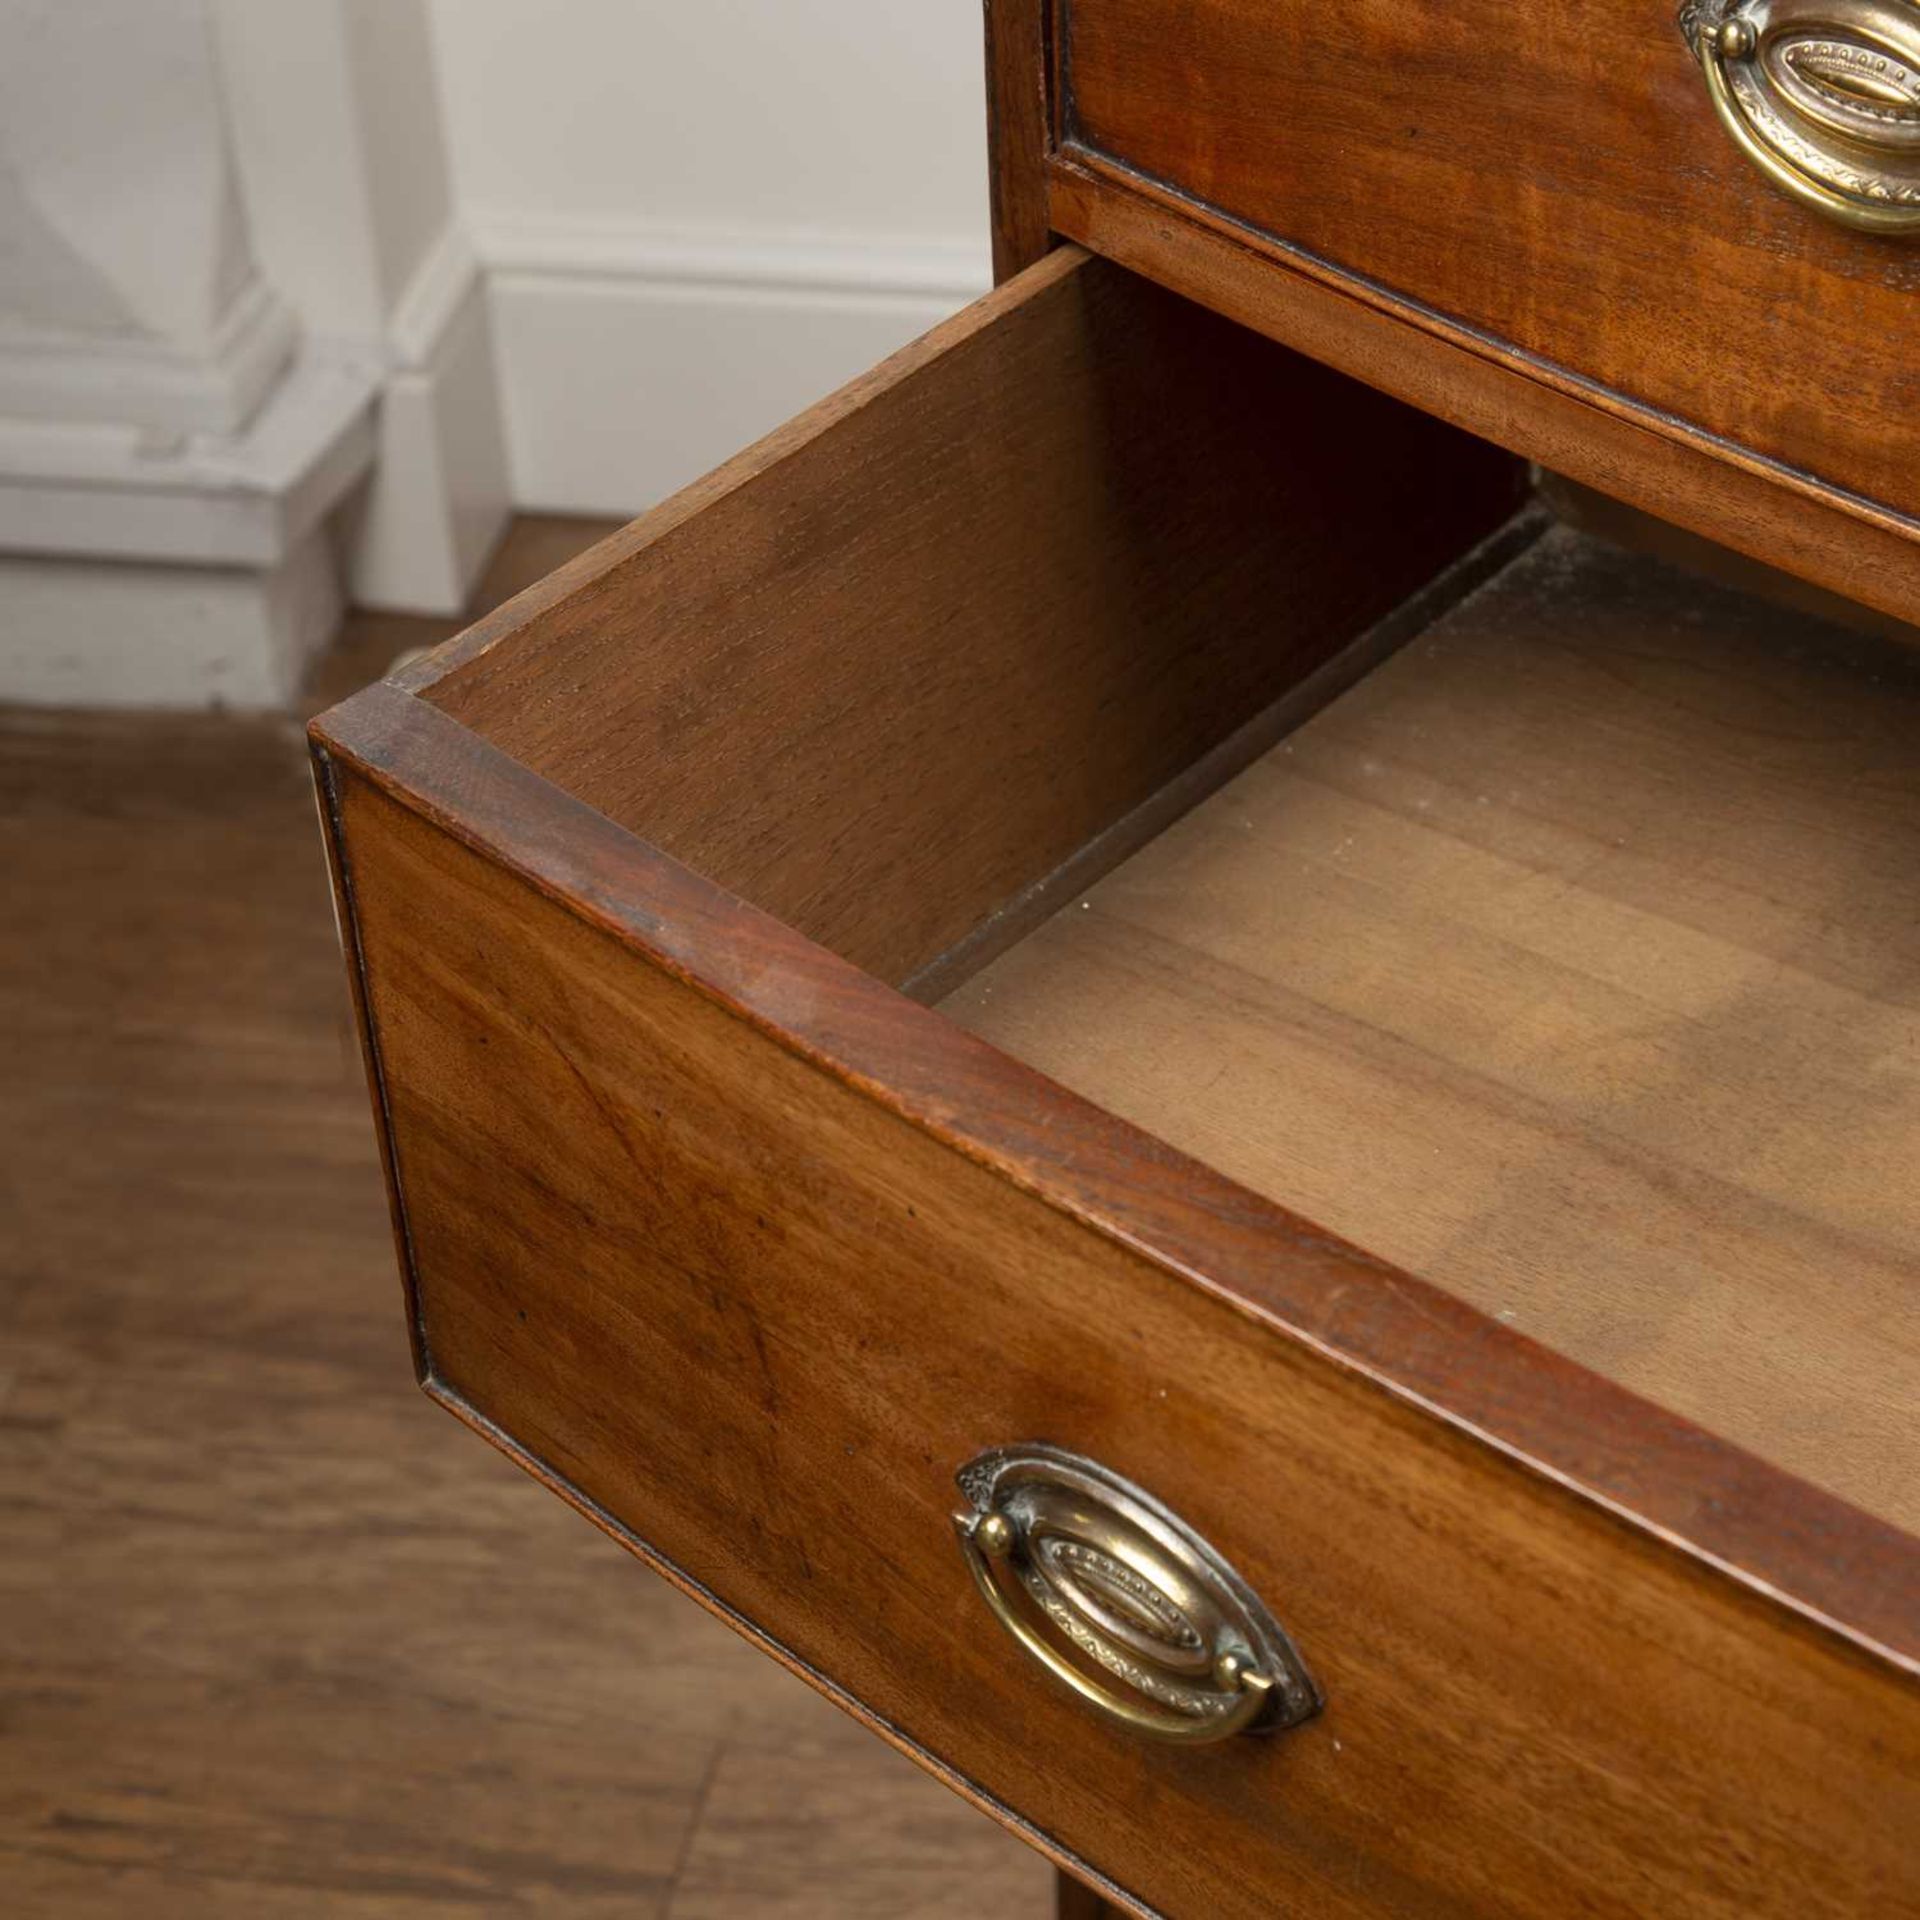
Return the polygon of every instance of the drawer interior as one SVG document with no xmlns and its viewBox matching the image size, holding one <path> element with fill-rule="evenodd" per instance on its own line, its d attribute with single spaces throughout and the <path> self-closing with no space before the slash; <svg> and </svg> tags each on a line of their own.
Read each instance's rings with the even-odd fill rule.
<svg viewBox="0 0 1920 1920">
<path fill-rule="evenodd" d="M 642 839 L 1177 1148 L 1704 1425 L 1901 1525 L 1920 1519 L 1914 1295 L 1920 1248 L 1920 660 L 1903 648 L 1522 516 L 1522 474 L 1508 457 L 1100 262 L 1062 252 L 914 360 L 857 386 L 597 554 L 476 642 L 423 696 Z"/>
<path fill-rule="evenodd" d="M 1899 1524 L 1920 1525 L 1920 653 L 1715 586 L 1567 529 L 1558 528 L 1363 681 L 944 1001 L 952 1018 L 1207 1163 L 1633 1388 Z"/>
</svg>

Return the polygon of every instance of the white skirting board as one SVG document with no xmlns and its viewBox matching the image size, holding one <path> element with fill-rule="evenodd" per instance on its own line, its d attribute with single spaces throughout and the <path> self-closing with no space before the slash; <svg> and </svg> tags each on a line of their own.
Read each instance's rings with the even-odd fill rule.
<svg viewBox="0 0 1920 1920">
<path fill-rule="evenodd" d="M 336 558 L 325 526 L 314 526 L 275 564 L 267 568 L 118 563 L 94 559 L 0 556 L 0 698 L 35 705 L 144 708 L 226 707 L 238 710 L 285 710 L 296 697 L 309 664 L 338 627 L 342 604 Z"/>
<path fill-rule="evenodd" d="M 488 287 L 514 500 L 520 509 L 632 516 L 658 501 L 984 292 L 990 280 L 986 237 L 933 245 L 868 237 L 850 240 L 716 230 L 690 233 L 630 224 L 513 221 L 479 216 L 472 229 Z"/>
<path fill-rule="evenodd" d="M 274 708 L 293 700 L 307 665 L 338 625 L 342 603 L 331 518 L 373 459 L 380 372 L 361 354 L 310 348 L 299 356 L 240 434 L 155 442 L 135 430 L 80 424 L 0 421 L 0 700 L 55 705 Z"/>
<path fill-rule="evenodd" d="M 360 606 L 437 614 L 456 614 L 464 604 L 512 509 L 490 314 L 482 278 L 461 229 L 449 226 L 416 275 L 389 328 L 391 359 L 378 406 L 377 451 L 368 485 L 344 510 L 342 531 L 351 597 Z"/>
<path fill-rule="evenodd" d="M 295 699 L 306 665 L 331 637 L 342 611 L 341 571 L 357 604 L 445 614 L 460 610 L 511 510 L 484 284 L 457 231 L 429 256 L 385 343 L 310 342 L 238 434 L 163 441 L 124 427 L 0 420 L 0 701 L 69 705 L 274 708 Z"/>
</svg>

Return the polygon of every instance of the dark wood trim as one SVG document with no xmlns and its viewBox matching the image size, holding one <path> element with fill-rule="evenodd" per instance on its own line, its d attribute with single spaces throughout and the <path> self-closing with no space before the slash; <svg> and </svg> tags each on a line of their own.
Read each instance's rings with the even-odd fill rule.
<svg viewBox="0 0 1920 1920">
<path fill-rule="evenodd" d="M 1798 576 L 1908 621 L 1920 618 L 1920 524 L 1525 355 L 1266 236 L 1082 146 L 1058 149 L 1049 160 L 1048 218 L 1056 232 L 1341 370 L 1584 484 Z"/>
<path fill-rule="evenodd" d="M 315 794 L 331 882 L 336 927 L 349 984 L 354 1026 L 360 1045 L 402 1285 L 410 1353 L 416 1381 L 425 1386 L 431 1371 L 417 1284 L 417 1267 L 390 1114 L 385 1070 L 372 1011 L 349 861 L 340 819 L 338 791 L 329 752 L 317 727 L 308 729 Z"/>
<path fill-rule="evenodd" d="M 503 754 L 432 706 L 390 682 L 369 689 L 315 724 L 315 740 L 388 795 L 813 1065 L 1060 1212 L 1171 1272 L 1691 1561 L 1878 1660 L 1920 1673 L 1920 1596 L 1915 1543 L 1902 1532 L 1553 1353 L 1444 1292 L 1367 1255 L 1085 1102 L 689 871 Z"/>
<path fill-rule="evenodd" d="M 1048 224 L 1045 164 L 1049 147 L 1048 0 L 982 0 L 985 37 L 989 185 L 994 278 L 1002 283 L 1040 258 L 1052 243 Z"/>
</svg>

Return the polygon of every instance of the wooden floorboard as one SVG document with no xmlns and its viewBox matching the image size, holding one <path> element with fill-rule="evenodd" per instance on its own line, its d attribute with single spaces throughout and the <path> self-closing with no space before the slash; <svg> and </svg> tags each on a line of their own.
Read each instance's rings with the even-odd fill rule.
<svg viewBox="0 0 1920 1920">
<path fill-rule="evenodd" d="M 1052 1910 L 1045 1865 L 642 1569 L 420 1397 L 410 1381 L 392 1254 L 296 723 L 282 720 L 0 713 L 0 1529 L 0 1912 L 8 1916 L 440 1916 L 499 1913 L 706 1920 L 776 1916 L 1040 1916 Z M 358 620 L 322 674 L 316 705 L 451 627 L 385 616 Z M 592 522 L 518 525 L 484 589 L 494 599 L 606 530 Z"/>
</svg>

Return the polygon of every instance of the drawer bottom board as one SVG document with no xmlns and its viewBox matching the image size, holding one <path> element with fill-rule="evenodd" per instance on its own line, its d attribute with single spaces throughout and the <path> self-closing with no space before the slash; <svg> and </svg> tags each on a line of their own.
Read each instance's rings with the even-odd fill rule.
<svg viewBox="0 0 1920 1920">
<path fill-rule="evenodd" d="M 968 1028 L 1207 1163 L 1707 1427 L 1910 1530 L 1920 1524 L 1920 1009 L 1920 657 L 1561 530 L 943 1003 Z"/>
</svg>

